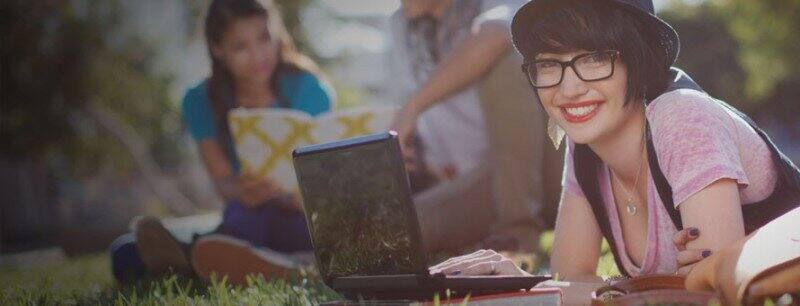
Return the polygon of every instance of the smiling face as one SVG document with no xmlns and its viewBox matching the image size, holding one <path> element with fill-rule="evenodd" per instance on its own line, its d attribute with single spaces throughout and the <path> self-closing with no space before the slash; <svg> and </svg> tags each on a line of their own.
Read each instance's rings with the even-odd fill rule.
<svg viewBox="0 0 800 306">
<path fill-rule="evenodd" d="M 552 72 L 548 67 L 555 67 L 557 77 L 561 71 L 558 63 L 537 66 L 533 71 L 530 65 L 542 60 L 555 60 L 564 63 L 580 56 L 573 65 L 585 58 L 584 66 L 589 67 L 582 81 L 571 67 L 565 68 L 561 83 L 555 86 L 536 90 L 544 109 L 575 143 L 588 144 L 609 139 L 629 123 L 642 120 L 644 104 L 663 93 L 670 81 L 669 71 L 665 64 L 665 54 L 659 43 L 657 29 L 641 18 L 611 1 L 562 0 L 547 2 L 536 15 L 516 16 L 512 26 L 512 33 L 516 48 L 523 55 L 526 64 L 523 68 L 534 85 L 538 86 L 558 83 L 550 77 L 539 78 L 539 71 Z M 597 58 L 582 55 L 593 52 L 612 52 L 616 54 L 613 64 L 603 67 L 614 67 L 611 77 L 603 78 L 610 71 L 601 69 L 599 73 L 591 73 Z"/>
<path fill-rule="evenodd" d="M 267 26 L 267 16 L 251 16 L 234 21 L 223 34 L 219 42 L 212 44 L 212 50 L 213 56 L 224 64 L 237 81 L 252 82 L 267 82 L 272 75 L 278 62 L 279 41 L 273 38 Z"/>
<path fill-rule="evenodd" d="M 542 106 L 548 114 L 566 133 L 574 143 L 590 143 L 602 140 L 613 135 L 633 117 L 632 113 L 642 108 L 641 103 L 626 103 L 627 82 L 628 78 L 627 69 L 622 60 L 618 60 L 613 63 L 614 67 L 614 74 L 609 78 L 597 81 L 582 81 L 570 66 L 565 69 L 561 83 L 552 87 L 537 90 Z M 563 62 L 568 62 L 577 56 L 591 52 L 596 50 L 579 50 L 560 54 L 550 53 L 542 53 L 537 56 L 536 60 L 555 60 Z"/>
</svg>

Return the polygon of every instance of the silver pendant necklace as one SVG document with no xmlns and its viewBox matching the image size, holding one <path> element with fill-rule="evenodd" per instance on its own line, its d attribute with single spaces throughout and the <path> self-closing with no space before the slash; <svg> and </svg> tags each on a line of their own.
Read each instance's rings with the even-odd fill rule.
<svg viewBox="0 0 800 306">
<path fill-rule="evenodd" d="M 628 213 L 632 216 L 636 215 L 637 211 L 637 207 L 633 201 L 629 199 L 629 200 L 626 207 Z"/>
<path fill-rule="evenodd" d="M 611 169 L 612 176 L 622 188 L 628 197 L 626 201 L 626 210 L 630 216 L 636 216 L 638 208 L 636 204 L 633 200 L 633 195 L 625 186 L 615 173 Z M 636 178 L 633 185 L 634 191 L 638 190 L 638 182 L 641 175 L 641 170 L 643 165 L 644 159 L 640 153 L 640 163 L 636 173 Z M 644 151 L 644 148 L 641 150 Z"/>
</svg>

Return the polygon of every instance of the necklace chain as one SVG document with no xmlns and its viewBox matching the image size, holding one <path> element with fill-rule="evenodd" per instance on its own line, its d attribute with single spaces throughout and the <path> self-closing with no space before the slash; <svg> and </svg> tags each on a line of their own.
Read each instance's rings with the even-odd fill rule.
<svg viewBox="0 0 800 306">
<path fill-rule="evenodd" d="M 630 215 L 636 215 L 638 209 L 636 205 L 633 200 L 634 195 L 627 188 L 614 172 L 611 169 L 614 178 L 621 187 L 628 197 L 626 204 L 626 209 Z M 635 192 L 638 187 L 638 182 L 641 175 L 641 170 L 644 162 L 644 158 L 640 151 L 640 163 L 637 170 L 635 179 L 633 187 Z M 644 135 L 643 137 L 643 144 L 645 140 Z M 644 152 L 644 143 L 642 149 Z"/>
</svg>

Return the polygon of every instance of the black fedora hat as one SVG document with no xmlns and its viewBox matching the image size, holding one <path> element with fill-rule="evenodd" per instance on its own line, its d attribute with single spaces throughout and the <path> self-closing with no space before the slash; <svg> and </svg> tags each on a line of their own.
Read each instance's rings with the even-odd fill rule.
<svg viewBox="0 0 800 306">
<path fill-rule="evenodd" d="M 655 28 L 659 34 L 658 42 L 660 47 L 665 54 L 666 61 L 665 65 L 668 67 L 672 66 L 677 59 L 680 47 L 680 43 L 677 32 L 667 23 L 655 15 L 653 0 L 605 0 L 631 13 L 642 20 L 647 24 Z M 545 13 L 544 6 L 549 6 L 557 4 L 560 0 L 532 0 L 520 8 L 514 16 L 511 27 L 512 39 L 515 47 L 521 52 L 520 47 L 520 38 L 525 36 L 524 32 L 533 30 L 537 20 L 541 19 L 541 14 Z M 599 1 L 597 0 L 585 0 L 588 1 Z"/>
</svg>

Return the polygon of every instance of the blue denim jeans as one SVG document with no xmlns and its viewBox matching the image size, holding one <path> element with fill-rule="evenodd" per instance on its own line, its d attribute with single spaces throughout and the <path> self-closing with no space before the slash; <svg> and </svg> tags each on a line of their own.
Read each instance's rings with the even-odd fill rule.
<svg viewBox="0 0 800 306">
<path fill-rule="evenodd" d="M 225 234 L 247 241 L 255 246 L 265 247 L 276 251 L 288 253 L 312 250 L 310 238 L 304 214 L 294 211 L 289 211 L 277 208 L 269 203 L 256 208 L 248 208 L 237 202 L 231 202 L 224 209 L 222 223 L 218 231 Z"/>
</svg>

